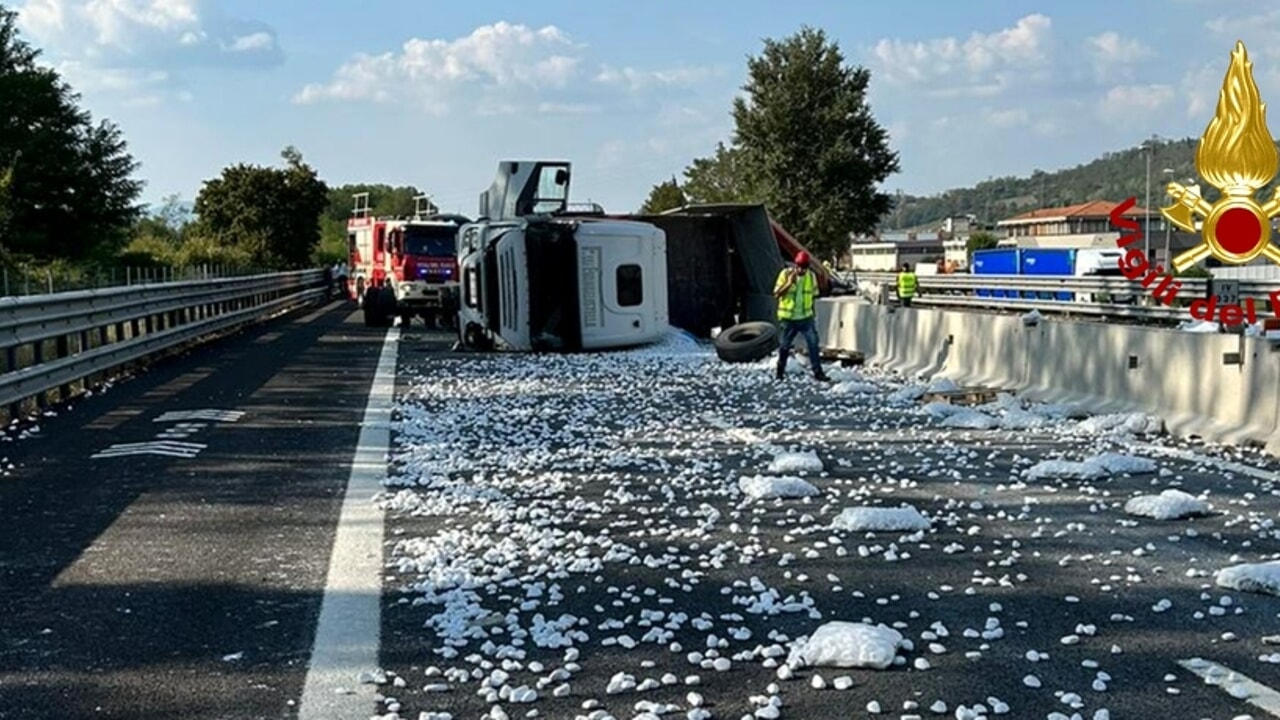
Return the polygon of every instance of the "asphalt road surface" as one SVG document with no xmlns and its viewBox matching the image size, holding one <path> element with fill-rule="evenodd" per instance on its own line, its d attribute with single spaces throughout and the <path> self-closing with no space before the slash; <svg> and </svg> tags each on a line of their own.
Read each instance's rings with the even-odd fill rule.
<svg viewBox="0 0 1280 720">
<path fill-rule="evenodd" d="M 840 369 L 836 388 L 815 384 L 795 365 L 786 383 L 774 383 L 768 365 L 724 366 L 706 350 L 540 357 L 454 354 L 449 335 L 412 328 L 401 337 L 389 486 L 370 504 L 385 511 L 384 552 L 367 560 L 383 589 L 381 610 L 367 636 L 346 636 L 356 657 L 374 658 L 382 667 L 341 667 L 340 682 L 364 709 L 351 718 L 742 718 L 1262 718 L 1280 715 L 1264 687 L 1280 687 L 1280 653 L 1262 639 L 1277 632 L 1280 598 L 1214 586 L 1214 570 L 1276 554 L 1277 466 L 1250 455 L 1095 429 L 1041 407 L 1038 426 L 973 430 L 946 427 L 916 402 L 890 402 L 901 379 Z M 353 524 L 343 501 L 353 466 L 385 332 L 364 328 L 350 306 L 330 306 L 268 323 L 175 360 L 46 420 L 31 438 L 1 444 L 0 535 L 0 718 L 297 718 L 310 659 L 319 655 L 321 605 L 346 592 L 325 575 Z M 881 670 L 799 666 L 785 678 L 788 646 L 832 620 L 885 624 L 909 641 L 897 664 Z M 1159 472 L 1035 478 L 1027 470 L 1044 459 L 1084 460 L 1104 451 L 1154 459 Z M 843 507 L 905 504 L 929 517 L 928 530 L 867 532 L 832 527 Z M 1127 499 L 1175 487 L 1208 498 L 1214 510 L 1204 517 L 1162 521 L 1125 513 Z M 803 476 L 818 492 L 811 497 L 751 500 L 737 481 L 755 476 Z M 1178 662 L 1208 659 L 1260 685 L 1210 686 Z M 770 469 L 812 453 L 822 470 Z"/>
<path fill-rule="evenodd" d="M 335 524 L 384 331 L 365 328 L 350 304 L 335 303 L 279 318 L 154 366 L 150 371 L 48 418 L 31 438 L 0 445 L 14 469 L 0 480 L 0 718 L 277 718 L 295 715 L 312 645 Z"/>
<path fill-rule="evenodd" d="M 1146 445 L 1164 440 L 1081 430 L 1078 421 L 1055 417 L 1032 429 L 953 430 L 921 412 L 922 403 L 885 404 L 898 383 L 841 370 L 845 381 L 878 384 L 878 391 L 846 394 L 808 380 L 796 365 L 786 383 L 774 383 L 768 365 L 729 367 L 703 357 L 495 358 L 406 351 L 430 337 L 410 334 L 401 343 L 401 394 L 392 490 L 384 498 L 389 536 L 382 656 L 388 674 L 379 711 L 407 718 L 486 717 L 686 717 L 695 700 L 715 718 L 1237 718 L 1274 716 L 1189 672 L 1179 661 L 1207 659 L 1269 687 L 1280 687 L 1279 649 L 1261 640 L 1280 631 L 1280 597 L 1214 587 L 1215 569 L 1270 558 L 1277 552 L 1275 467 L 1254 457 L 1183 445 L 1191 460 L 1159 456 Z M 799 667 L 791 680 L 779 679 L 774 653 L 831 620 L 891 625 L 913 644 L 900 665 L 881 670 Z M 745 501 L 734 478 L 758 474 L 785 450 L 816 453 L 826 469 L 805 475 L 822 495 L 801 499 Z M 1155 459 L 1160 471 L 1091 478 L 1028 478 L 1026 470 L 1043 459 L 1083 460 L 1104 451 Z M 846 505 L 894 506 L 908 502 L 933 519 L 926 533 L 832 530 L 831 521 Z M 1206 517 L 1162 521 L 1125 514 L 1126 499 L 1174 487 L 1209 498 L 1215 511 Z M 1270 468 L 1248 475 L 1210 463 L 1210 457 Z"/>
</svg>

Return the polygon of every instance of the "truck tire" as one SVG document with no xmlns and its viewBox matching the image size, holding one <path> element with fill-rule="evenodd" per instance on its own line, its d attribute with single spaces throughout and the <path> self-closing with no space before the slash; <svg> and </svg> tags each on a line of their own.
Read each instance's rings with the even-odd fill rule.
<svg viewBox="0 0 1280 720">
<path fill-rule="evenodd" d="M 717 355 L 722 361 L 739 363 L 756 361 L 766 358 L 778 348 L 780 336 L 777 326 L 772 323 L 760 321 L 751 321 L 732 326 L 724 330 L 716 336 L 714 343 Z"/>
<path fill-rule="evenodd" d="M 364 323 L 366 327 L 381 327 L 383 322 L 383 306 L 380 300 L 378 288 L 365 288 L 364 292 L 360 297 Z"/>
<path fill-rule="evenodd" d="M 388 328 L 394 326 L 396 318 L 398 314 L 398 302 L 395 295 L 394 289 L 389 285 L 385 285 L 380 288 L 380 295 L 379 299 L 381 306 L 381 327 Z"/>
</svg>

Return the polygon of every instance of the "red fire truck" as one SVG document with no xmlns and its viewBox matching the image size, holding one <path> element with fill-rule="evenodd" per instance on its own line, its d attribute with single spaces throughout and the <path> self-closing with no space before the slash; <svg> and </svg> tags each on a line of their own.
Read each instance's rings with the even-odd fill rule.
<svg viewBox="0 0 1280 720">
<path fill-rule="evenodd" d="M 453 327 L 457 318 L 458 271 L 456 244 L 458 228 L 471 221 L 463 216 L 438 213 L 426 195 L 415 197 L 416 208 L 413 217 L 374 217 L 370 209 L 368 192 L 353 195 L 354 205 L 352 215 L 348 222 L 349 272 L 347 292 L 362 308 L 366 325 L 373 327 L 390 327 L 399 316 L 402 326 L 408 326 L 414 317 L 420 317 L 430 326 Z"/>
</svg>

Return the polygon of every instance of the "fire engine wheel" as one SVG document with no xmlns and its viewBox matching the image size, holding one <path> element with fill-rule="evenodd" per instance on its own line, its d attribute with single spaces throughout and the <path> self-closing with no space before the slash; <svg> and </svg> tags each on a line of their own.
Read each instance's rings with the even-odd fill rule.
<svg viewBox="0 0 1280 720">
<path fill-rule="evenodd" d="M 780 338 L 777 326 L 769 322 L 753 321 L 729 327 L 716 336 L 714 343 L 718 357 L 724 362 L 753 362 L 766 358 L 778 348 Z"/>
<path fill-rule="evenodd" d="M 364 323 L 367 327 L 389 327 L 394 321 L 395 299 L 387 288 L 371 287 L 364 291 L 362 304 Z"/>
</svg>

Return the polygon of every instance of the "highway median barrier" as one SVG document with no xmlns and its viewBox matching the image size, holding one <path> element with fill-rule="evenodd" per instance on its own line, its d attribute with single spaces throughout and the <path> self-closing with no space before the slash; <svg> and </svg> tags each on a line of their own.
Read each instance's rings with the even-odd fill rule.
<svg viewBox="0 0 1280 720">
<path fill-rule="evenodd" d="M 816 311 L 826 346 L 864 353 L 867 366 L 900 372 L 913 377 L 947 377 L 961 386 L 1004 387 L 1031 401 L 1076 403 L 1093 413 L 1143 412 L 1162 417 L 1170 434 L 1230 444 L 1255 444 L 1280 457 L 1280 345 L 1264 338 L 1230 334 L 1189 332 L 1166 328 L 1044 318 L 1029 326 L 1017 315 L 928 308 L 889 308 L 849 298 L 820 299 Z"/>
</svg>

